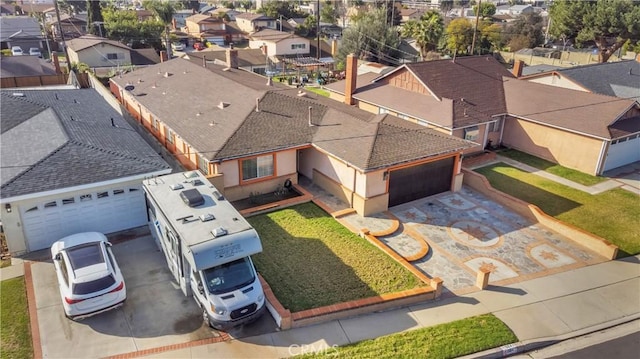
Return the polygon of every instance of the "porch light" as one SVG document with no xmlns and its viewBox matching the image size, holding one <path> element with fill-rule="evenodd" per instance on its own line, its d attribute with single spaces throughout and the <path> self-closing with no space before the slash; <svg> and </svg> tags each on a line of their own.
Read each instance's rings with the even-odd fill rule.
<svg viewBox="0 0 640 359">
<path fill-rule="evenodd" d="M 10 203 L 6 203 L 8 204 L 5 204 L 5 208 L 7 213 L 11 213 L 12 212 L 12 208 Z"/>
</svg>

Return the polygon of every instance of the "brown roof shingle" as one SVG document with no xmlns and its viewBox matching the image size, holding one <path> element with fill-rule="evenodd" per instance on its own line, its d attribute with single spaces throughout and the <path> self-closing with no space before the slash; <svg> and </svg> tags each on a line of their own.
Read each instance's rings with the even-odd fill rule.
<svg viewBox="0 0 640 359">
<path fill-rule="evenodd" d="M 506 103 L 509 114 L 556 127 L 600 138 L 611 139 L 610 126 L 636 103 L 632 100 L 618 98 L 536 83 L 524 80 L 508 79 L 504 82 Z M 637 117 L 634 121 L 640 121 Z"/>
</svg>

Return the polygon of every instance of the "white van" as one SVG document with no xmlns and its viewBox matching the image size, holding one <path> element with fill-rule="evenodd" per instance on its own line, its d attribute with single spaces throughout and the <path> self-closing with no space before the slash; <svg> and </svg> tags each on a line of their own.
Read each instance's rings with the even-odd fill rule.
<svg viewBox="0 0 640 359">
<path fill-rule="evenodd" d="M 250 256 L 262 251 L 262 246 L 257 232 L 217 190 L 197 171 L 171 174 L 146 180 L 142 184 L 146 196 L 149 222 L 152 234 L 164 253 L 170 270 L 185 295 L 193 297 L 202 309 L 205 322 L 216 329 L 225 330 L 254 321 L 265 312 L 265 299 L 263 290 Z"/>
</svg>

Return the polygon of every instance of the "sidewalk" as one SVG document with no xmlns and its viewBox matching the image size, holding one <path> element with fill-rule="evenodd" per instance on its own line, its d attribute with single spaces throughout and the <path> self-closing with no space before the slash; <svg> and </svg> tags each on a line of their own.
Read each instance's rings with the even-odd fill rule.
<svg viewBox="0 0 640 359">
<path fill-rule="evenodd" d="M 278 358 L 287 357 L 311 351 L 322 351 L 336 345 L 341 346 L 394 333 L 427 327 L 492 312 L 512 329 L 521 342 L 468 356 L 469 358 L 498 357 L 534 349 L 563 340 L 634 320 L 640 318 L 640 255 L 619 260 L 603 263 L 503 287 L 490 286 L 487 290 L 404 308 L 328 322 L 322 324 L 225 342 L 193 347 L 151 355 L 155 358 L 190 358 L 213 357 L 238 358 Z"/>
</svg>

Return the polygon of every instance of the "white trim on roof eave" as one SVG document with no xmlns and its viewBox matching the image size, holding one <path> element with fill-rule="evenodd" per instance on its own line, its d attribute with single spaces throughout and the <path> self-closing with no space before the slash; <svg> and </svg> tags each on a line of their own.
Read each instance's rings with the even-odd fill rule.
<svg viewBox="0 0 640 359">
<path fill-rule="evenodd" d="M 553 128 L 569 132 L 582 135 L 593 138 L 606 141 L 611 141 L 611 139 L 591 134 L 586 133 L 579 131 L 574 130 L 563 127 L 558 126 L 535 120 L 518 115 L 517 115 L 509 113 L 506 115 L 510 116 L 527 121 L 547 126 Z"/>
<path fill-rule="evenodd" d="M 26 200 L 45 196 L 56 195 L 85 190 L 97 187 L 113 185 L 140 179 L 143 180 L 148 177 L 158 176 L 171 173 L 172 169 L 170 168 L 127 177 L 123 177 L 112 180 L 99 182 L 95 182 L 88 184 L 71 187 L 67 187 L 58 189 L 41 192 L 37 192 L 29 194 L 15 196 L 0 199 L 0 203 L 5 203 Z"/>
</svg>

